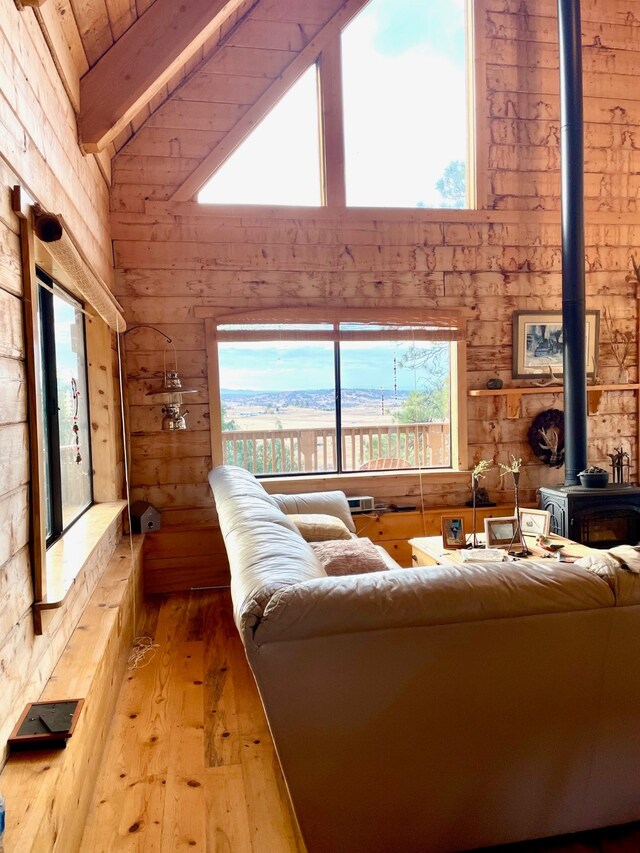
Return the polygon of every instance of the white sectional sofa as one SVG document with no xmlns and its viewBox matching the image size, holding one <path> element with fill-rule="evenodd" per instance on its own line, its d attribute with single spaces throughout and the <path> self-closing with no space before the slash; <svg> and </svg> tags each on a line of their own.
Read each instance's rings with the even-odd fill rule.
<svg viewBox="0 0 640 853">
<path fill-rule="evenodd" d="M 256 479 L 239 468 L 223 466 L 211 472 L 210 480 L 230 561 L 235 620 L 260 692 L 286 781 L 309 853 L 440 853 L 535 838 L 640 819 L 640 577 L 620 570 L 603 577 L 581 567 L 552 561 L 482 564 L 398 570 L 328 578 L 312 549 Z M 280 505 L 300 511 L 301 502 L 289 496 Z"/>
</svg>

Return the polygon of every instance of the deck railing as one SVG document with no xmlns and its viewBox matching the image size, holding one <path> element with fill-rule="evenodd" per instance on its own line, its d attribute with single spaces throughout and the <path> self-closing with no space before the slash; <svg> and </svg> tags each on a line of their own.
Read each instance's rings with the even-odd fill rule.
<svg viewBox="0 0 640 853">
<path fill-rule="evenodd" d="M 256 474 L 298 473 L 336 470 L 336 432 L 332 427 L 306 429 L 250 430 L 223 431 L 224 458 L 226 463 L 239 465 Z M 343 469 L 352 471 L 384 467 L 383 460 L 394 460 L 388 467 L 445 467 L 450 465 L 450 424 L 446 422 L 433 423 L 377 425 L 341 428 Z"/>
</svg>

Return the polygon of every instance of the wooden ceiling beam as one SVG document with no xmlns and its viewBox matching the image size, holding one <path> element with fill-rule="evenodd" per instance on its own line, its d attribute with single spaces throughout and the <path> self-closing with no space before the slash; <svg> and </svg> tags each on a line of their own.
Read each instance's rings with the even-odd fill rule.
<svg viewBox="0 0 640 853">
<path fill-rule="evenodd" d="M 100 151 L 112 141 L 180 68 L 234 12 L 244 0 L 191 0 L 187 3 L 177 3 L 173 0 L 158 0 L 143 14 L 80 80 L 80 112 L 79 127 L 81 143 L 86 152 Z"/>
</svg>

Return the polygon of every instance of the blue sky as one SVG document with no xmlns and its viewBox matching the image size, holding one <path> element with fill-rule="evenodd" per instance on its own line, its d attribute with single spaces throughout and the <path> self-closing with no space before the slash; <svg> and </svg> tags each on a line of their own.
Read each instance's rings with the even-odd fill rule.
<svg viewBox="0 0 640 853">
<path fill-rule="evenodd" d="M 381 54 L 398 55 L 409 49 L 424 46 L 435 52 L 444 54 L 458 64 L 463 64 L 465 56 L 465 34 L 462 3 L 455 0 L 376 0 L 362 11 L 363 16 L 372 15 L 376 23 L 374 42 L 375 47 Z"/>
<path fill-rule="evenodd" d="M 334 374 L 333 361 L 333 343 L 303 344 L 237 344 L 224 343 L 219 345 L 220 384 L 222 388 L 232 390 L 288 391 L 299 390 L 323 390 L 333 387 Z M 394 389 L 393 359 L 396 353 L 398 362 L 408 344 L 382 346 L 365 343 L 342 344 L 342 387 L 364 389 Z M 397 389 L 405 391 L 424 390 L 427 373 L 397 366 Z"/>
</svg>

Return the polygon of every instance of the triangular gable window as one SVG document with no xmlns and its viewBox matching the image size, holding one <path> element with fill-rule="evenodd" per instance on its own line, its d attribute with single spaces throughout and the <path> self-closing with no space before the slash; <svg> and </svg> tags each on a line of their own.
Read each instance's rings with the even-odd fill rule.
<svg viewBox="0 0 640 853">
<path fill-rule="evenodd" d="M 254 204 L 312 206 L 321 206 L 321 184 L 317 78 L 316 66 L 312 65 L 298 80 L 221 166 L 199 193 L 198 201 L 202 203 L 227 204 Z"/>
</svg>

